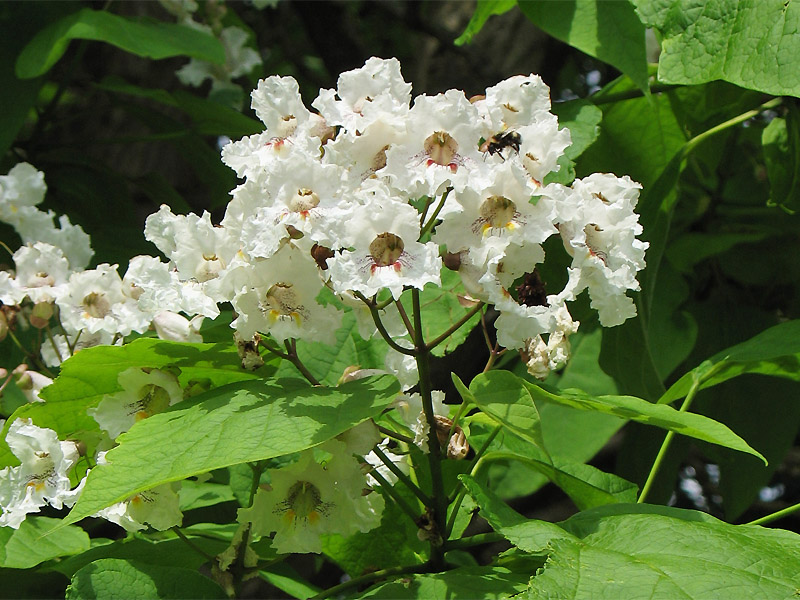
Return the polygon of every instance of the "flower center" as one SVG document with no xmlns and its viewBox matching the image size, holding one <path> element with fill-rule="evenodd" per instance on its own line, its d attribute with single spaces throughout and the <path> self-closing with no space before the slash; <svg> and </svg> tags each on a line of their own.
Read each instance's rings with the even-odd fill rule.
<svg viewBox="0 0 800 600">
<path fill-rule="evenodd" d="M 281 122 L 277 128 L 276 135 L 280 138 L 285 138 L 290 136 L 294 133 L 296 129 L 298 124 L 297 120 L 295 116 L 290 114 L 291 115 L 283 115 Z"/>
<path fill-rule="evenodd" d="M 478 229 L 483 235 L 491 235 L 495 229 L 501 230 L 506 229 L 513 230 L 516 226 L 514 218 L 520 216 L 516 210 L 516 206 L 513 201 L 503 196 L 494 195 L 487 198 L 481 205 L 479 209 L 479 213 L 480 217 L 474 223 L 473 228 L 477 233 Z"/>
<path fill-rule="evenodd" d="M 203 261 L 200 263 L 195 271 L 195 276 L 198 282 L 202 283 L 218 277 L 219 273 L 223 269 L 222 261 L 218 258 L 216 254 L 212 254 L 208 255 L 204 253 L 202 256 Z"/>
<path fill-rule="evenodd" d="M 404 250 L 404 244 L 401 238 L 394 234 L 385 232 L 378 235 L 369 245 L 369 252 L 373 262 L 373 269 L 380 267 L 393 266 L 399 270 L 399 260 Z"/>
<path fill-rule="evenodd" d="M 428 157 L 428 165 L 435 164 L 443 166 L 447 166 L 453 169 L 458 167 L 454 159 L 457 157 L 458 143 L 449 133 L 441 131 L 436 131 L 425 140 L 423 146 L 425 153 Z"/>
<path fill-rule="evenodd" d="M 111 304 L 104 293 L 92 292 L 83 298 L 82 303 L 85 311 L 90 317 L 97 318 L 103 318 L 111 312 Z"/>
<path fill-rule="evenodd" d="M 266 305 L 265 310 L 271 323 L 272 322 L 283 319 L 287 319 L 294 320 L 299 326 L 303 316 L 303 307 L 292 285 L 285 283 L 277 283 L 270 287 L 266 294 L 265 301 Z"/>
<path fill-rule="evenodd" d="M 150 384 L 143 387 L 140 391 L 141 397 L 134 405 L 135 413 L 135 417 L 137 421 L 147 418 L 155 414 L 162 412 L 168 408 L 170 404 L 170 397 L 168 392 L 163 388 L 154 384 Z"/>
<path fill-rule="evenodd" d="M 300 213 L 304 219 L 308 214 L 308 212 L 319 205 L 320 199 L 318 195 L 312 190 L 305 188 L 299 188 L 289 202 L 289 211 Z"/>
<path fill-rule="evenodd" d="M 286 500 L 282 505 L 286 513 L 285 518 L 292 521 L 300 520 L 313 523 L 319 520 L 320 516 L 326 515 L 328 510 L 328 503 L 322 503 L 321 494 L 317 487 L 310 483 L 305 481 L 298 481 L 289 489 Z"/>
</svg>

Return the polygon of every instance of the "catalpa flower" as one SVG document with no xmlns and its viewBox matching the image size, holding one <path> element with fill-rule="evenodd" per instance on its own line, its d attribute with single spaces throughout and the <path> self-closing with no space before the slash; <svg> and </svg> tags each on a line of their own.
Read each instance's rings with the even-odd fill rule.
<svg viewBox="0 0 800 600">
<path fill-rule="evenodd" d="M 108 507 L 98 512 L 94 516 L 103 518 L 122 527 L 127 531 L 138 531 L 146 528 L 148 524 L 155 529 L 162 531 L 181 524 L 183 515 L 179 507 L 179 496 L 180 482 L 171 482 L 136 494 L 123 501 Z M 98 466 L 103 464 L 98 458 Z"/>
<path fill-rule="evenodd" d="M 268 488 L 259 489 L 250 508 L 239 510 L 238 517 L 241 523 L 251 522 L 253 535 L 267 535 L 275 531 L 272 545 L 280 553 L 318 553 L 322 551 L 320 535 L 336 533 L 346 537 L 359 531 L 366 532 L 378 526 L 383 508 L 383 498 L 378 494 L 363 495 L 366 480 L 356 460 L 348 454 L 344 443 L 333 441 L 326 443 L 326 450 L 334 453 L 324 466 L 315 461 L 313 449 L 303 452 L 297 462 L 286 468 L 270 471 L 271 482 Z"/>
<path fill-rule="evenodd" d="M 53 430 L 38 427 L 29 420 L 16 419 L 10 426 L 5 440 L 13 453 L 22 463 L 15 467 L 6 467 L 0 471 L 0 508 L 4 511 L 0 515 L 0 526 L 8 526 L 17 529 L 28 514 L 37 512 L 47 504 L 59 509 L 65 504 L 70 507 L 76 499 L 72 490 L 68 473 L 79 457 L 75 442 L 60 441 Z"/>
<path fill-rule="evenodd" d="M 374 194 L 363 203 L 353 207 L 350 218 L 342 225 L 340 244 L 347 248 L 328 260 L 328 271 L 334 290 L 341 293 L 350 290 L 360 292 L 369 298 L 384 288 L 388 288 L 395 299 L 399 298 L 405 285 L 422 289 L 426 283 L 440 284 L 441 261 L 438 255 L 438 246 L 431 242 L 424 244 L 417 241 L 420 234 L 419 215 L 413 207 L 395 201 L 383 187 L 381 192 Z"/>
<path fill-rule="evenodd" d="M 268 333 L 278 341 L 293 338 L 333 344 L 335 340 L 335 332 L 341 321 L 341 315 L 332 305 L 323 306 L 315 300 L 323 288 L 317 267 L 311 257 L 292 244 L 287 244 L 270 258 L 254 262 L 249 268 L 241 270 L 248 275 L 247 285 L 241 288 L 231 300 L 238 315 L 232 325 L 242 338 L 250 339 L 256 332 Z"/>
<path fill-rule="evenodd" d="M 183 400 L 183 391 L 175 375 L 169 372 L 155 369 L 132 367 L 119 373 L 118 381 L 123 390 L 114 394 L 106 395 L 96 407 L 87 409 L 87 413 L 95 419 L 103 430 L 107 431 L 113 440 L 122 433 L 128 430 L 137 422 L 165 410 L 171 405 Z"/>
</svg>

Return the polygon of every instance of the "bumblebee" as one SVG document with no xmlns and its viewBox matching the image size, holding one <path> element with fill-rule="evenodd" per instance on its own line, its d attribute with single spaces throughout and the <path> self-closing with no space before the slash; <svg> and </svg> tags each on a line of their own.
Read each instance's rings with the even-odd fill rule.
<svg viewBox="0 0 800 600">
<path fill-rule="evenodd" d="M 495 135 L 484 141 L 479 147 L 480 152 L 488 152 L 490 155 L 499 154 L 506 148 L 511 148 L 519 154 L 521 142 L 521 136 L 516 131 L 506 131 Z"/>
</svg>

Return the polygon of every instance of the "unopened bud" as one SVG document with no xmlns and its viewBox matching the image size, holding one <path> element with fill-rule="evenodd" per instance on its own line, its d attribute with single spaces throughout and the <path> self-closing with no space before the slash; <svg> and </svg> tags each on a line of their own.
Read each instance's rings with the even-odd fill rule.
<svg viewBox="0 0 800 600">
<path fill-rule="evenodd" d="M 44 329 L 48 325 L 50 320 L 54 313 L 53 304 L 49 302 L 39 302 L 33 308 L 29 320 L 30 324 L 35 328 L 40 329 Z"/>
<path fill-rule="evenodd" d="M 374 375 L 381 375 L 387 372 L 379 369 L 361 369 L 361 367 L 357 365 L 347 366 L 339 380 L 338 384 L 346 383 Z"/>
<path fill-rule="evenodd" d="M 455 460 L 462 460 L 467 456 L 470 447 L 465 435 L 460 427 L 457 426 L 448 443 L 447 450 L 447 458 Z"/>
</svg>

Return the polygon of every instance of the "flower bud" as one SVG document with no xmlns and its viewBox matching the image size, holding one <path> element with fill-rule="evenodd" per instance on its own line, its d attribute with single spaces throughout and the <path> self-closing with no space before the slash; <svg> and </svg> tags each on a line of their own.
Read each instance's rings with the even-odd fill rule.
<svg viewBox="0 0 800 600">
<path fill-rule="evenodd" d="M 29 322 L 34 328 L 43 329 L 49 324 L 50 319 L 54 314 L 53 304 L 49 302 L 41 302 L 36 304 L 33 308 L 29 318 Z"/>
</svg>

